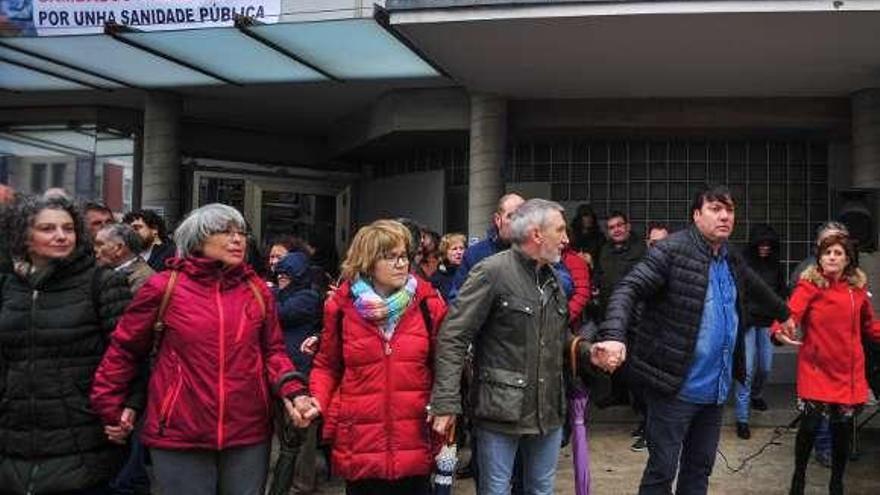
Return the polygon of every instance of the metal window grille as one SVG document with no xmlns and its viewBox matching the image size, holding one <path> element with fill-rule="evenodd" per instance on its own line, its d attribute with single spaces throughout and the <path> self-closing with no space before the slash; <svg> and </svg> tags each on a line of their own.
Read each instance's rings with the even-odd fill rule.
<svg viewBox="0 0 880 495">
<path fill-rule="evenodd" d="M 780 258 L 790 270 L 810 253 L 816 227 L 829 218 L 828 143 L 823 141 L 790 141 L 756 140 L 745 141 L 655 140 L 636 141 L 630 140 L 595 141 L 574 139 L 515 142 L 511 144 L 504 178 L 512 182 L 550 181 L 552 199 L 570 206 L 572 212 L 577 204 L 589 202 L 601 218 L 615 210 L 626 212 L 639 236 L 649 221 L 665 222 L 674 230 L 686 227 L 690 218 L 689 206 L 695 191 L 707 181 L 729 185 L 737 205 L 737 220 L 732 239 L 735 244 L 744 245 L 748 242 L 748 232 L 754 223 L 768 223 L 777 231 L 781 240 Z"/>
</svg>

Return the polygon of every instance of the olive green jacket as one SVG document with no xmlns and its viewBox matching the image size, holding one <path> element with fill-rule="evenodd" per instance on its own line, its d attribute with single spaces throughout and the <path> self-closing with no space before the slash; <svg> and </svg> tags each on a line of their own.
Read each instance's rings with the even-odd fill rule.
<svg viewBox="0 0 880 495">
<path fill-rule="evenodd" d="M 477 426 L 507 434 L 542 434 L 563 424 L 565 416 L 565 401 L 563 372 L 565 347 L 569 335 L 567 302 L 556 275 L 550 266 L 538 267 L 537 263 L 515 247 L 489 257 L 474 267 L 460 291 L 439 331 L 435 354 L 435 378 L 430 405 L 432 415 L 462 414 L 460 380 L 468 347 L 473 343 L 474 363 L 474 379 L 470 392 L 471 416 Z"/>
</svg>

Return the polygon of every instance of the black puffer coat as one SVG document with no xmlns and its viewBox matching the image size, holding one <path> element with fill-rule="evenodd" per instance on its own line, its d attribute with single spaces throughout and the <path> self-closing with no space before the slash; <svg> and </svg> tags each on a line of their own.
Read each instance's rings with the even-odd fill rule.
<svg viewBox="0 0 880 495">
<path fill-rule="evenodd" d="M 708 282 L 709 265 L 713 255 L 711 248 L 696 228 L 692 227 L 675 233 L 659 243 L 620 281 L 610 299 L 605 320 L 600 327 L 599 340 L 611 340 L 626 341 L 627 331 L 639 300 L 647 302 L 635 342 L 628 342 L 627 358 L 630 372 L 647 387 L 666 396 L 678 392 L 691 364 L 699 332 Z M 741 381 L 744 377 L 745 369 L 743 333 L 746 324 L 744 305 L 745 294 L 765 305 L 776 319 L 783 321 L 788 318 L 788 306 L 747 265 L 739 255 L 731 249 L 728 254 L 728 262 L 737 286 L 737 311 L 740 318 L 734 357 L 734 376 Z"/>
<path fill-rule="evenodd" d="M 115 474 L 122 459 L 120 449 L 107 442 L 101 421 L 91 409 L 88 398 L 92 377 L 102 357 L 112 329 L 131 298 L 125 277 L 111 271 L 97 268 L 91 255 L 81 249 L 72 255 L 25 279 L 15 274 L 0 274 L 0 492 L 15 494 L 30 492 L 40 494 L 74 490 L 94 486 L 109 481 Z"/>
</svg>

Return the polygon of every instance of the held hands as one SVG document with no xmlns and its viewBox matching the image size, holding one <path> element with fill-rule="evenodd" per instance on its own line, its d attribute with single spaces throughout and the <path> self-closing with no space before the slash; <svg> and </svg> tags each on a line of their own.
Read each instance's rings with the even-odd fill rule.
<svg viewBox="0 0 880 495">
<path fill-rule="evenodd" d="M 802 341 L 799 340 L 797 334 L 797 328 L 793 320 L 791 318 L 780 324 L 779 329 L 775 334 L 775 337 L 781 342 L 785 344 L 796 346 L 802 345 Z"/>
<path fill-rule="evenodd" d="M 433 416 L 429 414 L 427 418 L 427 422 L 432 423 L 432 429 L 438 434 L 445 437 L 456 422 L 456 415 L 447 415 Z"/>
<path fill-rule="evenodd" d="M 125 444 L 129 435 L 133 431 L 136 420 L 137 413 L 132 408 L 125 408 L 122 413 L 118 424 L 114 426 L 105 426 L 104 431 L 109 441 L 118 444 Z"/>
<path fill-rule="evenodd" d="M 321 413 L 321 408 L 318 402 L 315 398 L 308 396 L 299 396 L 291 400 L 285 397 L 283 401 L 287 414 L 296 427 L 301 428 L 308 427 L 314 419 L 318 417 Z"/>
<path fill-rule="evenodd" d="M 593 344 L 590 349 L 591 357 L 591 361 L 593 365 L 609 373 L 615 371 L 624 361 L 626 357 L 626 347 L 622 342 L 614 341 L 601 341 Z"/>
</svg>

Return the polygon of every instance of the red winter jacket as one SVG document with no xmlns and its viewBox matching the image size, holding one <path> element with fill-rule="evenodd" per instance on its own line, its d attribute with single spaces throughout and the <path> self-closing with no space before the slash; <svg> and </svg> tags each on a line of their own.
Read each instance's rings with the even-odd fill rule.
<svg viewBox="0 0 880 495">
<path fill-rule="evenodd" d="M 435 334 L 446 312 L 446 306 L 430 283 L 419 279 L 414 298 L 399 321 L 387 349 L 380 329 L 360 316 L 354 306 L 349 283 L 345 282 L 326 302 L 320 349 L 315 358 L 310 377 L 310 391 L 335 424 L 329 439 L 332 444 L 332 460 L 334 471 L 344 479 L 352 480 L 372 478 L 390 480 L 429 474 L 434 464 L 434 441 L 425 411 L 433 384 L 432 355 Z M 425 324 L 426 317 L 430 320 L 430 333 Z"/>
<path fill-rule="evenodd" d="M 256 444 L 268 440 L 271 434 L 270 387 L 286 397 L 302 389 L 285 349 L 272 295 L 247 264 L 224 270 L 218 261 L 190 257 L 170 260 L 169 269 L 150 278 L 131 303 L 112 334 L 110 345 L 95 375 L 91 397 L 92 405 L 106 424 L 118 424 L 128 385 L 150 353 L 154 334 L 153 325 L 172 270 L 180 271 L 165 313 L 165 331 L 150 379 L 142 438 L 146 446 L 167 449 L 222 449 Z M 262 294 L 266 309 L 265 316 L 247 280 L 252 279 Z"/>
<path fill-rule="evenodd" d="M 864 404 L 868 397 L 868 387 L 865 375 L 865 358 L 863 353 L 862 338 L 863 332 L 875 340 L 880 340 L 880 328 L 874 320 L 872 307 L 866 292 L 866 276 L 859 270 L 847 280 L 833 281 L 821 274 L 814 264 L 803 273 L 789 300 L 789 306 L 792 318 L 803 330 L 803 343 L 798 352 L 797 382 L 798 396 L 803 399 L 846 405 Z M 779 325 L 775 324 L 772 330 L 779 331 Z"/>
<path fill-rule="evenodd" d="M 561 260 L 571 275 L 574 291 L 568 302 L 569 316 L 570 327 L 576 330 L 580 327 L 583 315 L 583 311 L 589 301 L 591 294 L 591 285 L 590 268 L 586 261 L 574 250 L 570 247 L 566 247 L 562 254 Z"/>
</svg>

